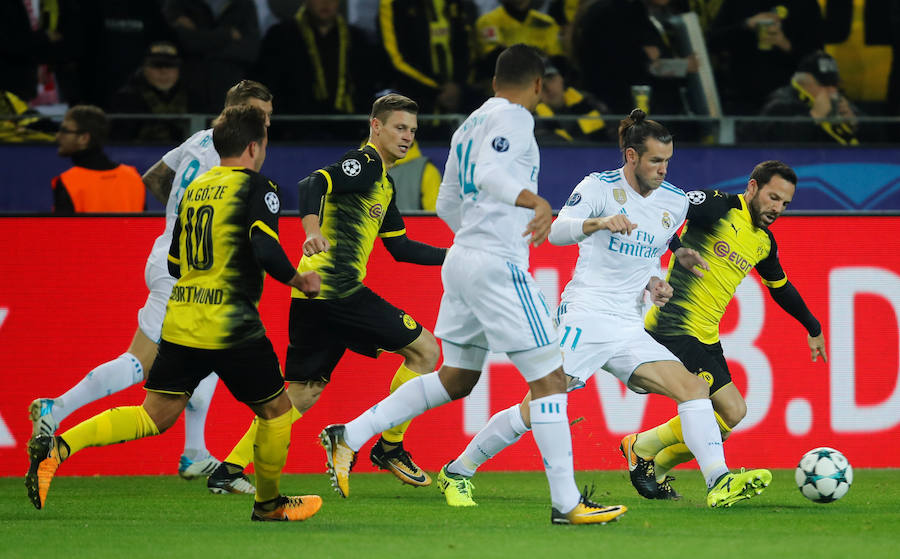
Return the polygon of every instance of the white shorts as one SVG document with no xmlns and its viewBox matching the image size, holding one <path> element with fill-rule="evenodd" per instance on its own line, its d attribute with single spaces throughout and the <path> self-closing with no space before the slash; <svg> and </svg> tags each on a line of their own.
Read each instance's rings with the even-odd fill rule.
<svg viewBox="0 0 900 559">
<path fill-rule="evenodd" d="M 145 269 L 145 280 L 149 293 L 144 306 L 138 312 L 138 324 L 141 331 L 152 341 L 159 343 L 161 336 L 161 330 L 166 311 L 168 301 L 173 287 L 176 281 L 169 273 L 167 268 L 154 263 L 153 259 L 148 259 Z"/>
<path fill-rule="evenodd" d="M 630 320 L 604 315 L 574 313 L 570 311 L 560 315 L 561 346 L 563 357 L 563 367 L 566 374 L 576 378 L 584 383 L 599 369 L 603 369 L 616 377 L 631 390 L 637 393 L 646 393 L 645 390 L 631 386 L 630 379 L 635 370 L 644 363 L 660 361 L 679 361 L 676 357 L 666 348 L 654 340 L 644 329 L 641 321 Z"/>
<path fill-rule="evenodd" d="M 532 382 L 546 376 L 562 366 L 562 355 L 555 344 L 549 344 L 541 347 L 517 352 L 511 352 L 507 355 L 527 382 Z M 457 345 L 444 339 L 442 344 L 443 354 L 443 364 L 452 367 L 475 371 L 483 371 L 488 355 L 488 350 L 470 345 Z M 583 386 L 583 385 L 574 387 L 569 390 Z M 576 384 L 578 379 L 572 379 Z"/>
<path fill-rule="evenodd" d="M 500 353 L 514 353 L 557 344 L 558 338 L 549 308 L 538 286 L 527 271 L 493 254 L 455 245 L 448 252 L 441 272 L 444 291 L 434 332 L 437 337 L 458 346 L 479 348 Z M 558 367 L 550 367 L 536 379 L 551 372 Z M 521 371 L 524 375 L 535 376 L 531 372 Z"/>
</svg>

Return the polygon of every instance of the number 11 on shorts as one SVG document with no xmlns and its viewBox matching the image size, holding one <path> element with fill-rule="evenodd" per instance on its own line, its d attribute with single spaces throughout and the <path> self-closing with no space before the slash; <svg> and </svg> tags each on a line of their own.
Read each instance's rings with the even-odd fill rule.
<svg viewBox="0 0 900 559">
<path fill-rule="evenodd" d="M 580 338 L 582 331 L 581 327 L 575 327 L 575 334 L 572 341 L 571 348 L 574 351 Z M 560 347 L 564 347 L 567 339 L 573 328 L 567 325 L 565 328 L 565 332 L 560 343 Z"/>
</svg>

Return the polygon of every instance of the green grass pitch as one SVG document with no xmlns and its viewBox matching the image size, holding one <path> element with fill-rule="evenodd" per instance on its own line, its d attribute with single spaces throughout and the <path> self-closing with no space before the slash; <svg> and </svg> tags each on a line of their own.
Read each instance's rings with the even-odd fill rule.
<svg viewBox="0 0 900 559">
<path fill-rule="evenodd" d="M 325 475 L 289 475 L 283 479 L 282 487 L 288 494 L 319 493 L 325 500 L 320 513 L 303 523 L 250 523 L 250 497 L 210 495 L 202 481 L 186 482 L 174 476 L 122 477 L 59 477 L 53 481 L 45 510 L 35 510 L 28 501 L 22 478 L 0 478 L 0 557 L 69 559 L 78 557 L 135 559 L 144 557 L 275 558 L 385 557 L 411 559 L 423 557 L 531 558 L 624 557 L 665 558 L 861 558 L 900 557 L 900 470 L 857 470 L 848 496 L 832 504 L 816 504 L 805 500 L 795 487 L 792 470 L 775 470 L 773 484 L 760 496 L 727 509 L 712 510 L 705 507 L 704 488 L 698 471 L 678 471 L 675 485 L 685 498 L 677 502 L 647 501 L 634 494 L 625 472 L 576 472 L 578 483 L 596 483 L 598 502 L 627 505 L 630 511 L 618 522 L 603 526 L 552 526 L 546 481 L 542 473 L 482 473 L 475 477 L 477 508 L 450 509 L 435 486 L 417 489 L 402 485 L 387 473 L 351 475 L 351 498 L 343 500 L 332 491 Z"/>
</svg>

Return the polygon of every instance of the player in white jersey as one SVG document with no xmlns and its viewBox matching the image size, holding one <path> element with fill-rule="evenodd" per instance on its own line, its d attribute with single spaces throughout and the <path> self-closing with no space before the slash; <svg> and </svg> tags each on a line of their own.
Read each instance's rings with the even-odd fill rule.
<svg viewBox="0 0 900 559">
<path fill-rule="evenodd" d="M 96 367 L 67 392 L 55 398 L 37 398 L 30 404 L 29 413 L 33 426 L 33 437 L 42 434 L 54 435 L 62 420 L 80 407 L 145 380 L 156 355 L 166 308 L 175 279 L 168 272 L 167 257 L 182 195 L 185 189 L 195 177 L 218 165 L 220 161 L 212 143 L 212 129 L 196 133 L 178 147 L 166 154 L 143 175 L 144 184 L 161 201 L 166 201 L 166 223 L 164 231 L 155 241 L 145 268 L 145 279 L 149 292 L 145 305 L 138 312 L 138 326 L 128 350 L 117 358 Z M 206 416 L 218 377 L 212 373 L 198 385 L 188 403 L 185 415 L 185 447 L 178 466 L 179 474 L 187 480 L 211 474 L 221 464 L 206 448 L 204 433 Z M 272 95 L 264 85 L 245 79 L 232 87 L 226 95 L 225 106 L 248 104 L 258 107 L 269 116 L 272 111 Z M 253 493 L 253 486 L 244 478 L 231 480 L 230 492 Z"/>
<path fill-rule="evenodd" d="M 602 507 L 577 490 L 573 473 L 571 441 L 566 410 L 567 395 L 556 331 L 542 296 L 528 270 L 529 243 L 537 245 L 546 239 L 552 219 L 551 207 L 536 192 L 540 158 L 533 133 L 534 122 L 531 114 L 540 99 L 544 62 L 533 48 L 521 44 L 510 47 L 498 56 L 493 83 L 495 95 L 469 116 L 453 137 L 438 202 L 438 213 L 457 234 L 441 270 L 445 290 L 434 334 L 443 339 L 444 362 L 439 371 L 409 380 L 389 396 L 346 425 L 328 425 L 321 435 L 333 483 L 342 497 L 349 495 L 349 473 L 357 452 L 369 438 L 430 409 L 468 395 L 478 379 L 490 350 L 506 352 L 525 378 L 535 396 L 531 412 L 535 422 L 535 437 L 544 460 L 552 498 L 551 522 L 555 524 L 594 524 L 615 520 L 627 510 L 622 506 Z"/>
<path fill-rule="evenodd" d="M 688 414 L 690 426 L 682 414 L 685 441 L 703 455 L 697 458 L 707 482 L 709 506 L 726 506 L 761 492 L 771 479 L 769 471 L 761 470 L 731 474 L 727 468 L 706 382 L 688 372 L 670 351 L 658 343 L 643 329 L 643 304 L 645 291 L 649 291 L 652 302 L 662 307 L 672 294 L 671 286 L 653 274 L 659 270 L 659 256 L 667 250 L 668 242 L 685 220 L 689 203 L 683 191 L 664 181 L 673 151 L 672 135 L 659 123 L 645 119 L 644 112 L 636 109 L 619 126 L 620 145 L 625 162 L 621 169 L 591 174 L 578 184 L 551 228 L 550 242 L 557 245 L 579 244 L 579 255 L 573 279 L 566 285 L 558 311 L 564 367 L 570 390 L 581 387 L 600 367 L 613 375 L 638 394 L 650 392 L 666 395 L 678 403 L 679 412 Z M 470 479 L 481 464 L 520 438 L 534 422 L 532 394 L 527 395 L 523 403 L 496 413 L 457 459 L 444 466 L 437 480 L 451 506 L 473 506 Z M 632 479 L 657 487 L 650 462 L 636 458 L 630 465 Z M 688 268 L 707 266 L 696 251 L 683 250 L 677 254 L 679 263 Z"/>
</svg>

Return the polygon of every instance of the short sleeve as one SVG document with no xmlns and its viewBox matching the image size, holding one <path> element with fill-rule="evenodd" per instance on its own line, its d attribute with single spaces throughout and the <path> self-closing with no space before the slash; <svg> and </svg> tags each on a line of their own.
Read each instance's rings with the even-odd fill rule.
<svg viewBox="0 0 900 559">
<path fill-rule="evenodd" d="M 171 169 L 176 170 L 178 169 L 184 156 L 185 146 L 194 138 L 193 136 L 177 147 L 167 152 L 162 158 L 163 163 Z"/>
<path fill-rule="evenodd" d="M 383 167 L 381 159 L 373 149 L 364 148 L 359 150 L 353 150 L 347 153 L 337 162 L 317 171 L 325 177 L 327 182 L 326 194 L 336 194 L 367 191 L 372 188 L 373 184 L 380 179 L 383 173 Z"/>
<path fill-rule="evenodd" d="M 534 143 L 534 121 L 530 114 L 522 111 L 506 111 L 496 117 L 496 121 L 491 123 L 491 133 L 483 138 L 480 145 L 471 146 L 477 153 L 473 179 L 476 188 L 487 192 L 495 198 L 510 205 L 514 205 L 518 196 L 528 185 L 520 183 L 509 171 L 521 157 L 529 151 Z"/>
<path fill-rule="evenodd" d="M 777 244 L 771 232 L 766 230 L 770 241 L 770 251 L 768 255 L 756 265 L 756 269 L 760 276 L 763 284 L 770 288 L 777 288 L 781 287 L 787 283 L 787 278 L 785 273 L 778 258 L 777 251 Z"/>
<path fill-rule="evenodd" d="M 606 205 L 606 193 L 604 188 L 600 185 L 596 179 L 591 176 L 587 176 L 577 185 L 559 212 L 559 217 L 576 218 L 585 219 L 602 216 Z"/>
<path fill-rule="evenodd" d="M 396 196 L 393 195 L 386 212 L 385 217 L 379 230 L 378 236 L 382 238 L 398 237 L 406 233 L 405 225 L 396 203 Z"/>
<path fill-rule="evenodd" d="M 280 190 L 276 184 L 257 173 L 251 173 L 248 200 L 248 238 L 255 228 L 278 240 L 278 221 L 281 207 Z"/>
<path fill-rule="evenodd" d="M 731 207 L 740 207 L 740 203 L 736 196 L 717 190 L 694 190 L 686 193 L 688 203 L 687 214 L 686 218 L 692 222 L 710 224 L 718 220 L 728 212 Z"/>
</svg>

